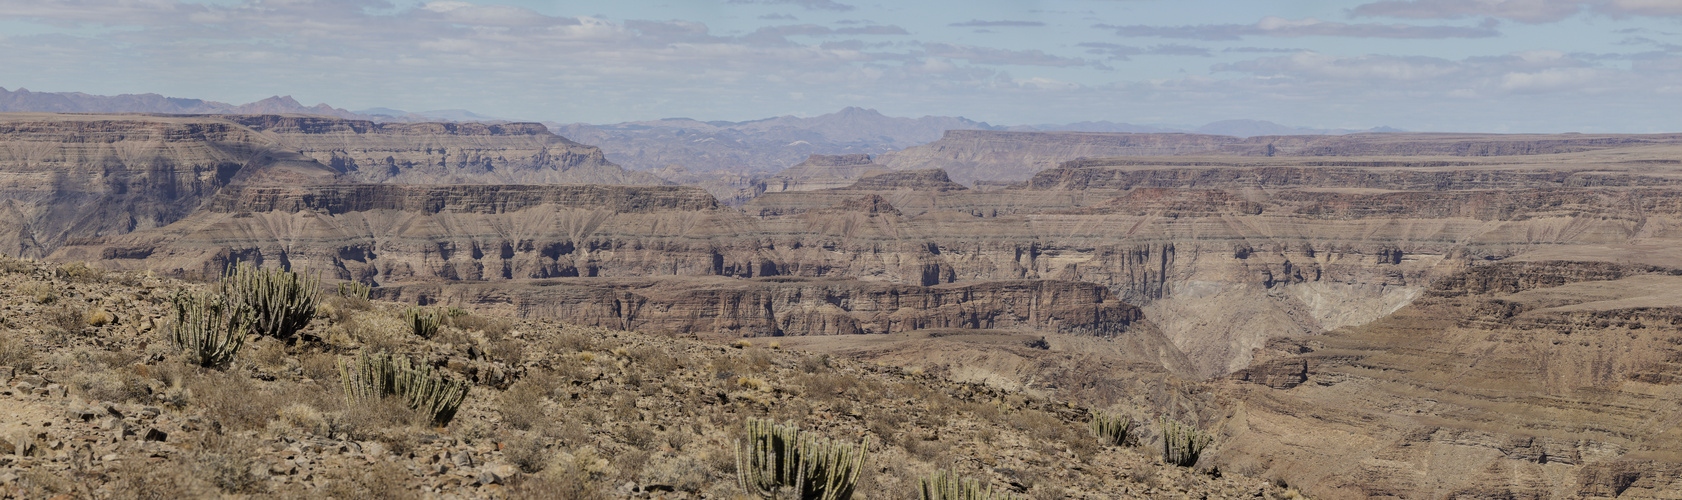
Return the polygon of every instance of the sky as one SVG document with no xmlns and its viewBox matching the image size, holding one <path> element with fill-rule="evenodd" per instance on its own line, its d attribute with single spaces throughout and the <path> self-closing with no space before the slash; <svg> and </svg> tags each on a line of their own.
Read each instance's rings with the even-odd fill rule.
<svg viewBox="0 0 1682 500">
<path fill-rule="evenodd" d="M 411 111 L 456 109 L 519 120 L 608 123 L 677 117 L 738 121 L 784 115 L 813 116 L 856 105 L 892 116 L 961 116 L 1000 125 L 1103 121 L 1190 126 L 1226 119 L 1261 119 L 1302 127 L 1363 129 L 1382 125 L 1421 132 L 1682 132 L 1682 0 L 1132 0 L 960 1 L 788 0 L 443 1 L 369 0 L 0 0 L 0 88 L 99 94 L 151 93 L 240 104 L 279 94 L 353 110 L 382 106 Z"/>
</svg>

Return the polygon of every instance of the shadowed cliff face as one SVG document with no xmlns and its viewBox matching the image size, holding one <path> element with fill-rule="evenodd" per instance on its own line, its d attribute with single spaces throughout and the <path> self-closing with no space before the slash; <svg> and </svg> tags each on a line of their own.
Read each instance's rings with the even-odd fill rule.
<svg viewBox="0 0 1682 500">
<path fill-rule="evenodd" d="M 73 239 L 106 237 L 170 224 L 190 214 L 227 185 L 271 185 L 294 186 L 352 182 L 592 182 L 616 184 L 661 184 L 653 176 L 627 173 L 603 159 L 599 150 L 552 135 L 537 124 L 387 124 L 300 115 L 210 116 L 122 115 L 60 115 L 40 113 L 0 113 L 0 217 L 0 254 L 41 257 Z"/>
</svg>

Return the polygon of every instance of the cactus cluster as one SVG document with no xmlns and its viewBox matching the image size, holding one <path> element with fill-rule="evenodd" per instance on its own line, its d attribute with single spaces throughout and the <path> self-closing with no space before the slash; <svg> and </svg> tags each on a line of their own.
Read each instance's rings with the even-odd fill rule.
<svg viewBox="0 0 1682 500">
<path fill-rule="evenodd" d="M 338 296 L 345 298 L 368 300 L 370 297 L 372 287 L 363 283 L 355 282 L 340 282 L 337 287 Z"/>
<path fill-rule="evenodd" d="M 1194 427 L 1170 418 L 1163 417 L 1159 422 L 1160 427 L 1163 434 L 1163 459 L 1167 463 L 1184 467 L 1190 467 L 1196 464 L 1202 452 L 1212 441 L 1213 437 Z"/>
<path fill-rule="evenodd" d="M 440 373 L 435 373 L 429 365 L 412 363 L 408 358 L 383 352 L 370 354 L 366 350 L 359 352 L 354 361 L 341 361 L 338 367 L 345 394 L 352 402 L 387 397 L 398 397 L 403 399 L 409 407 L 432 418 L 433 422 L 441 426 L 449 423 L 465 399 L 471 386 L 468 382 L 455 380 Z"/>
<path fill-rule="evenodd" d="M 939 470 L 932 476 L 919 479 L 919 492 L 921 500 L 1019 500 L 1023 497 L 1003 491 L 996 491 L 989 486 L 984 488 L 979 480 L 959 477 L 955 471 Z"/>
<path fill-rule="evenodd" d="M 429 339 L 436 335 L 440 328 L 447 312 L 434 308 L 410 307 L 405 314 L 406 319 L 411 328 L 412 333 L 420 337 Z"/>
<path fill-rule="evenodd" d="M 320 293 L 319 278 L 282 269 L 265 269 L 242 263 L 230 266 L 221 283 L 222 293 L 233 300 L 244 302 L 253 312 L 253 328 L 256 333 L 284 340 L 290 338 L 307 326 L 314 314 Z"/>
<path fill-rule="evenodd" d="M 737 457 L 738 481 L 744 492 L 763 498 L 795 498 L 803 500 L 850 500 L 861 474 L 868 446 L 868 438 L 858 445 L 837 442 L 802 431 L 792 425 L 781 425 L 767 420 L 749 419 L 746 428 L 748 443 L 744 446 L 738 442 Z"/>
<path fill-rule="evenodd" d="M 223 367 L 230 363 L 243 345 L 246 336 L 251 330 L 252 312 L 244 302 L 231 300 L 216 294 L 190 294 L 178 291 L 171 298 L 171 320 L 165 332 L 169 341 L 179 349 L 189 362 L 205 367 Z"/>
<path fill-rule="evenodd" d="M 1090 424 L 1092 434 L 1106 445 L 1123 446 L 1131 446 L 1136 444 L 1136 438 L 1132 432 L 1134 422 L 1131 416 L 1114 414 L 1100 410 L 1094 410 L 1092 420 Z"/>
</svg>

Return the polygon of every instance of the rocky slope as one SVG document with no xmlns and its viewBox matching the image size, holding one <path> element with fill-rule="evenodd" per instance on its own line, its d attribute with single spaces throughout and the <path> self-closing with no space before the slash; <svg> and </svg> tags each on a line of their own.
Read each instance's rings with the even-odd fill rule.
<svg viewBox="0 0 1682 500">
<path fill-rule="evenodd" d="M 867 467 L 858 484 L 859 497 L 890 498 L 913 494 L 918 479 L 945 467 L 1012 493 L 1045 498 L 1297 498 L 1297 493 L 1256 478 L 1164 465 L 1145 448 L 1104 446 L 1086 430 L 1090 410 L 1064 400 L 917 373 L 836 356 L 821 356 L 764 345 L 733 347 L 649 334 L 482 315 L 453 316 L 431 339 L 415 336 L 401 320 L 406 305 L 330 298 L 293 344 L 255 337 L 226 369 L 207 369 L 185 364 L 161 333 L 170 294 L 196 285 L 131 273 L 105 273 L 79 265 L 55 266 L 0 257 L 0 308 L 17 313 L 0 322 L 0 399 L 9 417 L 0 422 L 0 495 L 17 498 L 290 497 L 383 498 L 726 498 L 739 495 L 734 451 L 748 417 L 787 422 L 824 437 L 868 445 Z M 350 402 L 343 391 L 335 365 L 368 347 L 418 359 L 442 375 L 472 384 L 466 400 L 447 426 L 436 426 L 398 401 Z"/>
<path fill-rule="evenodd" d="M 1234 459 L 1231 468 L 1284 477 L 1318 495 L 1348 498 L 1405 495 L 1440 497 L 1672 498 L 1682 489 L 1682 444 L 1676 424 L 1682 417 L 1676 368 L 1682 360 L 1678 291 L 1682 291 L 1682 271 L 1641 266 L 1557 261 L 1480 266 L 1435 282 L 1420 299 L 1380 321 L 1319 336 L 1277 340 L 1264 349 L 1266 361 L 1234 375 L 1227 385 L 1240 412 L 1227 425 L 1228 446 L 1221 453 Z"/>
</svg>

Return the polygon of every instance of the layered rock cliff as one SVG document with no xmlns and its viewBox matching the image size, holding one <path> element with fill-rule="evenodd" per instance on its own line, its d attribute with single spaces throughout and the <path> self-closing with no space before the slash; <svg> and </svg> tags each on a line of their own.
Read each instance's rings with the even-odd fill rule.
<svg viewBox="0 0 1682 500">
<path fill-rule="evenodd" d="M 1235 137 L 1192 134 L 1145 134 L 1066 132 L 1016 132 L 973 130 L 949 130 L 939 141 L 880 155 L 878 161 L 896 170 L 944 169 L 958 182 L 967 184 L 977 180 L 1023 180 L 1034 173 L 1074 159 L 1141 155 L 1158 156 L 1211 151 L 1242 140 Z"/>
<path fill-rule="evenodd" d="M 0 215 L 0 253 L 38 257 L 47 255 L 70 239 L 107 237 L 167 225 L 186 216 L 227 185 L 275 185 L 298 186 L 352 182 L 422 182 L 483 183 L 496 181 L 530 183 L 571 181 L 617 184 L 661 184 L 650 175 L 629 173 L 605 161 L 599 150 L 555 136 L 536 123 L 495 125 L 426 123 L 388 124 L 305 115 L 225 115 L 203 116 L 0 113 Z"/>
</svg>

